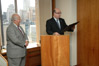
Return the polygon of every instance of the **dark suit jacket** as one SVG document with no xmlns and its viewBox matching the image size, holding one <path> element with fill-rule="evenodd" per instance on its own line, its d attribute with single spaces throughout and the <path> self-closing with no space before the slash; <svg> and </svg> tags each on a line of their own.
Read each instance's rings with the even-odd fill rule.
<svg viewBox="0 0 99 66">
<path fill-rule="evenodd" d="M 46 25 L 46 32 L 50 35 L 51 35 L 55 32 L 57 32 L 62 35 L 64 35 L 64 31 L 63 33 L 64 28 L 68 26 L 65 22 L 65 20 L 61 18 L 59 18 L 60 23 L 61 27 L 61 28 L 60 30 L 54 18 L 50 18 L 52 19 L 47 20 Z M 74 31 L 71 29 L 69 30 L 67 31 Z"/>
</svg>

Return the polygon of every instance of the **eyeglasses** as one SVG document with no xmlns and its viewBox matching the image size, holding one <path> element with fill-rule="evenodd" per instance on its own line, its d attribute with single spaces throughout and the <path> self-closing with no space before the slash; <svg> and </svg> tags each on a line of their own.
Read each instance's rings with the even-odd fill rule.
<svg viewBox="0 0 99 66">
<path fill-rule="evenodd" d="M 57 14 L 61 14 L 61 12 L 54 12 Z"/>
</svg>

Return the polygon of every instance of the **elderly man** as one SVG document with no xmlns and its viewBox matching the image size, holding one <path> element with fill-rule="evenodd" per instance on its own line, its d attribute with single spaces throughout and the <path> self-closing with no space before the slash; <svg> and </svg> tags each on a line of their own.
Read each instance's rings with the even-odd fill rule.
<svg viewBox="0 0 99 66">
<path fill-rule="evenodd" d="M 61 18 L 60 19 L 61 14 L 61 10 L 57 8 L 55 8 L 53 12 L 53 17 L 51 19 L 47 20 L 46 25 L 46 32 L 50 35 L 64 35 L 63 29 L 64 31 L 65 27 L 69 26 L 67 24 L 66 26 L 65 20 Z M 70 30 L 67 31 L 73 31 L 75 27 L 74 25 Z"/>
<path fill-rule="evenodd" d="M 10 25 L 8 26 L 7 31 L 7 52 L 8 62 L 9 66 L 25 66 L 25 62 L 26 52 L 26 47 L 27 47 L 29 42 L 28 39 L 28 38 L 24 31 L 20 25 L 21 19 L 19 15 L 17 14 L 13 14 L 12 17 L 11 21 L 12 19 L 12 21 Z"/>
</svg>

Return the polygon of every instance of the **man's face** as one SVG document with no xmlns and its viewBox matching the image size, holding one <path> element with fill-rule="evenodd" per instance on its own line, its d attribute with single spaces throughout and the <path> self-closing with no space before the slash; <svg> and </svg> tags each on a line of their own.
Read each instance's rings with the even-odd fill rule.
<svg viewBox="0 0 99 66">
<path fill-rule="evenodd" d="M 21 21 L 21 19 L 19 15 L 18 18 L 17 22 L 20 23 Z"/>
<path fill-rule="evenodd" d="M 57 9 L 56 11 L 55 9 L 54 16 L 55 18 L 59 19 L 61 16 L 61 11 Z"/>
<path fill-rule="evenodd" d="M 21 19 L 19 15 L 17 15 L 17 16 L 17 20 L 16 21 L 19 25 L 21 21 Z"/>
<path fill-rule="evenodd" d="M 13 21 L 19 26 L 21 21 L 21 19 L 19 15 L 14 15 L 18 18 L 17 19 Z"/>
</svg>

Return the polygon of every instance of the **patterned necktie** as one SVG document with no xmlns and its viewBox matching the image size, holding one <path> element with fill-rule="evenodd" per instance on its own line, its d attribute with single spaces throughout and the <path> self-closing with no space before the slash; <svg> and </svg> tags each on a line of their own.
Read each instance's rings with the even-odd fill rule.
<svg viewBox="0 0 99 66">
<path fill-rule="evenodd" d="M 23 35 L 24 37 L 24 35 L 21 29 L 20 28 L 19 26 L 18 29 L 21 33 Z"/>
</svg>

